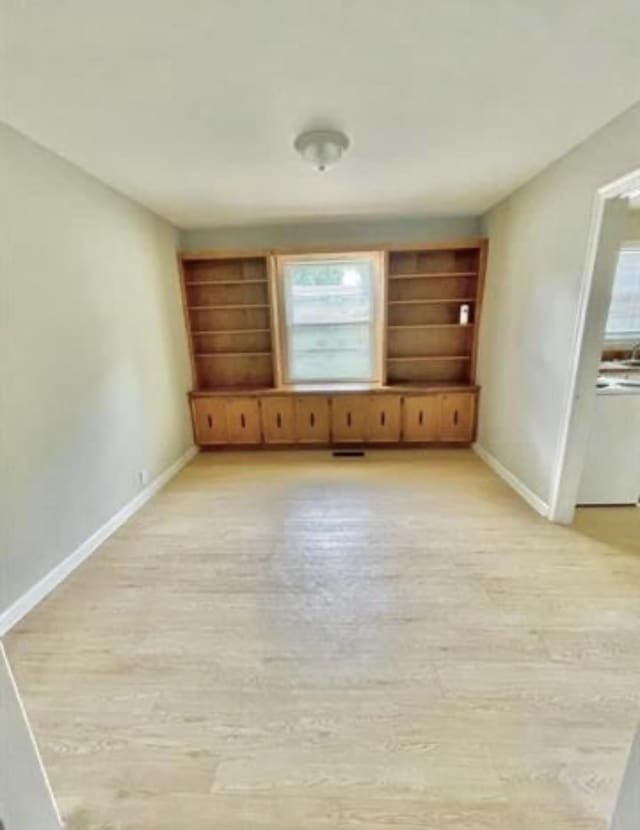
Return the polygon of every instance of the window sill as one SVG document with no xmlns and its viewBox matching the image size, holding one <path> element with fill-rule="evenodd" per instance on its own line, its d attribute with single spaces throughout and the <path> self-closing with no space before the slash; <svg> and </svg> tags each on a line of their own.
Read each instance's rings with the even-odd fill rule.
<svg viewBox="0 0 640 830">
<path fill-rule="evenodd" d="M 330 382 L 326 383 L 304 383 L 284 384 L 275 391 L 294 393 L 305 393 L 314 392 L 321 393 L 344 392 L 360 392 L 377 391 L 385 388 L 379 383 L 357 382 Z"/>
</svg>

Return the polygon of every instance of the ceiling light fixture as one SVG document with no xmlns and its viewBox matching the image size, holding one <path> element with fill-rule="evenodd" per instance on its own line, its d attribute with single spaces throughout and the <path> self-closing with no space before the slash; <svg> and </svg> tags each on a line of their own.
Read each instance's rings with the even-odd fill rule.
<svg viewBox="0 0 640 830">
<path fill-rule="evenodd" d="M 348 137 L 342 132 L 331 130 L 313 130 L 301 134 L 294 140 L 294 147 L 303 159 L 311 164 L 318 172 L 324 172 L 339 161 L 344 151 L 348 148 L 350 143 Z"/>
</svg>

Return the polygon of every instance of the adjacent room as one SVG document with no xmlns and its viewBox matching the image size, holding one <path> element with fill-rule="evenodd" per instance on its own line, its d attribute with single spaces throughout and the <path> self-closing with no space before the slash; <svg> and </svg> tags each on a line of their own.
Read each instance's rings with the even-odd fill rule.
<svg viewBox="0 0 640 830">
<path fill-rule="evenodd" d="M 0 448 L 0 830 L 538 830 L 639 830 L 640 820 L 640 53 L 640 6 L 632 1 L 550 3 L 334 0 L 314 5 L 292 0 L 161 0 L 37 3 L 0 0 L 0 190 L 2 194 Z"/>
</svg>

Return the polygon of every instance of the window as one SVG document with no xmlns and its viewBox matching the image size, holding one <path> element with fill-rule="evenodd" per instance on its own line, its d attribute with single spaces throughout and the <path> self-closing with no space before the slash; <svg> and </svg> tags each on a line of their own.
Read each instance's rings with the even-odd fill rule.
<svg viewBox="0 0 640 830">
<path fill-rule="evenodd" d="M 315 256 L 278 256 L 279 302 L 282 376 L 285 383 L 381 382 L 381 346 L 382 336 L 381 297 L 382 271 L 379 253 Z"/>
<path fill-rule="evenodd" d="M 640 245 L 629 245 L 622 248 L 618 258 L 605 336 L 607 343 L 618 342 L 623 344 L 640 341 Z"/>
</svg>

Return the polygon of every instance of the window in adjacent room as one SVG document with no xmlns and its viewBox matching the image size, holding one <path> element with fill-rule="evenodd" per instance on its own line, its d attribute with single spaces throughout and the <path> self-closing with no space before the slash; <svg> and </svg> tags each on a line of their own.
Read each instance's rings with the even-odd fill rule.
<svg viewBox="0 0 640 830">
<path fill-rule="evenodd" d="M 619 343 L 623 345 L 640 341 L 640 245 L 625 245 L 620 252 L 616 269 L 605 337 L 607 343 Z"/>
<path fill-rule="evenodd" d="M 280 356 L 284 384 L 323 383 L 380 383 L 382 373 L 382 278 L 381 255 L 377 253 L 350 253 L 337 255 L 283 256 L 277 258 L 279 308 Z"/>
</svg>

